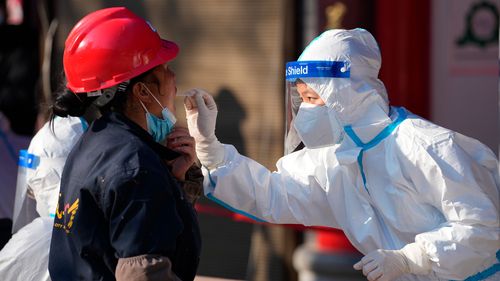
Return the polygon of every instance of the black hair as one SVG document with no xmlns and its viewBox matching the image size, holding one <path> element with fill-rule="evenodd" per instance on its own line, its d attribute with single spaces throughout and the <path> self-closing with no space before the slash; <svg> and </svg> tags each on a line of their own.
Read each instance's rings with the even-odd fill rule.
<svg viewBox="0 0 500 281">
<path fill-rule="evenodd" d="M 94 102 L 98 97 L 90 97 L 85 93 L 75 93 L 66 87 L 64 78 L 63 81 L 55 95 L 54 101 L 51 107 L 51 120 L 57 116 L 63 117 L 72 116 L 79 117 L 83 116 L 89 107 L 95 105 Z M 154 68 L 131 79 L 126 88 L 119 86 L 118 90 L 112 100 L 105 105 L 98 108 L 101 113 L 104 113 L 110 111 L 123 112 L 126 104 L 127 98 L 131 92 L 134 85 L 139 82 L 143 81 L 153 70 Z"/>
<path fill-rule="evenodd" d="M 50 114 L 49 121 L 49 125 L 53 134 L 55 134 L 54 125 L 54 120 L 56 116 L 65 117 L 72 116 L 76 117 L 80 117 L 84 115 L 88 108 L 97 97 L 89 97 L 84 93 L 75 93 L 68 89 L 65 84 L 65 80 L 63 78 L 63 83 L 59 86 L 59 90 L 55 92 L 55 96 L 52 104 L 49 108 Z"/>
<path fill-rule="evenodd" d="M 89 97 L 84 93 L 75 93 L 68 89 L 65 89 L 61 92 L 57 93 L 53 104 L 51 107 L 52 115 L 55 116 L 65 117 L 70 116 L 80 117 L 85 113 L 87 109 L 97 97 Z"/>
</svg>

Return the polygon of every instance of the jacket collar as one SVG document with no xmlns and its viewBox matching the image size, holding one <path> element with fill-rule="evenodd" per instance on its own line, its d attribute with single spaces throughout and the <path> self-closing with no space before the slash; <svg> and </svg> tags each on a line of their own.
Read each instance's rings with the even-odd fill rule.
<svg viewBox="0 0 500 281">
<path fill-rule="evenodd" d="M 150 147 L 163 159 L 172 160 L 180 156 L 180 154 L 156 142 L 151 135 L 140 126 L 136 123 L 131 120 L 121 113 L 117 112 L 109 111 L 111 112 L 104 113 L 102 118 L 107 119 L 116 125 L 130 132 L 146 143 Z"/>
</svg>

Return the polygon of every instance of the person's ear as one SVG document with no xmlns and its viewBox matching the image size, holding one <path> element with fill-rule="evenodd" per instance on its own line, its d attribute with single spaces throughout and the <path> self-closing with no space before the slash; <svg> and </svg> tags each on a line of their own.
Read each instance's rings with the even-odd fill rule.
<svg viewBox="0 0 500 281">
<path fill-rule="evenodd" d="M 134 84 L 132 90 L 133 95 L 138 99 L 144 103 L 149 103 L 150 101 L 150 96 L 148 92 L 144 83 L 140 82 Z"/>
</svg>

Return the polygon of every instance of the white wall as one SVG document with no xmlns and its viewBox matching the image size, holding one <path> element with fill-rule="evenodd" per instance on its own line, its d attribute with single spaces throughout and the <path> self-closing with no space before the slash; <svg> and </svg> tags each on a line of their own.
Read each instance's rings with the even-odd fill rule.
<svg viewBox="0 0 500 281">
<path fill-rule="evenodd" d="M 467 16 L 471 7 L 480 1 L 468 0 L 433 0 L 432 5 L 431 88 L 431 120 L 437 124 L 477 139 L 487 145 L 498 155 L 499 133 L 499 120 L 498 41 L 483 48 L 475 44 L 458 45 L 455 41 L 461 38 L 467 29 Z M 472 25 L 478 38 L 488 38 L 490 33 L 498 22 L 487 9 L 481 7 L 472 19 Z M 497 12 L 500 5 L 500 0 L 488 0 L 492 5 L 496 6 Z"/>
</svg>

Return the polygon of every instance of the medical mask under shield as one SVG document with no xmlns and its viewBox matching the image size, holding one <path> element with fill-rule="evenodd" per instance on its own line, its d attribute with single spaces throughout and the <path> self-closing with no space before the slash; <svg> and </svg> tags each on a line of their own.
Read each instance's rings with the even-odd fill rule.
<svg viewBox="0 0 500 281">
<path fill-rule="evenodd" d="M 309 148 L 318 148 L 332 145 L 340 142 L 343 135 L 342 127 L 335 117 L 331 118 L 329 112 L 330 110 L 327 106 L 315 105 L 302 102 L 294 122 L 294 127 L 305 146 Z"/>
<path fill-rule="evenodd" d="M 156 116 L 148 111 L 144 104 L 140 101 L 141 104 L 146 113 L 146 116 L 148 131 L 152 136 L 156 142 L 160 143 L 164 141 L 166 138 L 172 131 L 176 122 L 176 119 L 172 112 L 169 111 L 168 108 L 164 107 L 145 85 L 144 85 L 149 94 L 152 96 L 162 109 L 162 115 L 163 119 L 161 119 Z"/>
<path fill-rule="evenodd" d="M 341 124 L 338 119 L 336 111 L 330 102 L 333 100 L 337 90 L 345 90 L 350 83 L 350 63 L 342 61 L 299 61 L 287 63 L 285 71 L 286 75 L 286 120 L 285 153 L 293 152 L 301 142 L 308 148 L 315 148 L 328 146 L 341 142 L 344 133 Z M 322 106 L 313 105 L 303 102 L 297 88 L 297 82 L 306 83 L 310 89 L 320 95 L 326 105 Z M 336 86 L 331 87 L 332 84 Z"/>
</svg>

